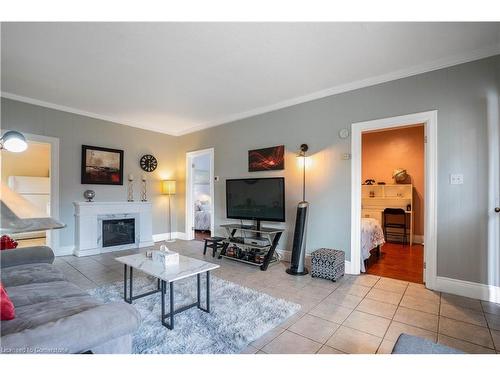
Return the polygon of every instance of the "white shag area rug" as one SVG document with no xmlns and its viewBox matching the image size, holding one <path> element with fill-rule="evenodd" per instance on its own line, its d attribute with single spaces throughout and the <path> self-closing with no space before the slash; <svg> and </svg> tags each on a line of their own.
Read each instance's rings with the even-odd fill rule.
<svg viewBox="0 0 500 375">
<path fill-rule="evenodd" d="M 260 292 L 211 276 L 211 313 L 206 313 L 195 307 L 176 315 L 174 330 L 169 330 L 160 323 L 161 299 L 159 293 L 135 300 L 132 305 L 139 311 L 142 318 L 141 325 L 133 337 L 133 353 L 184 354 L 225 354 L 238 353 L 250 343 L 281 323 L 298 311 L 301 307 L 298 304 L 275 298 Z M 196 277 L 174 282 L 174 295 L 176 308 L 192 303 L 196 301 Z M 123 300 L 123 281 L 99 287 L 88 292 L 104 302 Z M 136 277 L 134 281 L 134 296 L 156 288 L 156 280 L 148 277 Z M 205 276 L 202 277 L 202 306 L 205 306 Z M 168 285 L 167 287 L 166 304 L 168 309 Z"/>
</svg>

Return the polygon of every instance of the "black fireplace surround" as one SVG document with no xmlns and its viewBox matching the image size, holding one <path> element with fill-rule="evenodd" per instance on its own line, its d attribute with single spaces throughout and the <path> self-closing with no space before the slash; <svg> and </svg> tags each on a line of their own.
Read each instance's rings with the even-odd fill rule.
<svg viewBox="0 0 500 375">
<path fill-rule="evenodd" d="M 124 219 L 120 219 L 102 220 L 102 247 L 107 247 L 131 244 L 135 243 L 135 218 L 128 218 Z"/>
</svg>

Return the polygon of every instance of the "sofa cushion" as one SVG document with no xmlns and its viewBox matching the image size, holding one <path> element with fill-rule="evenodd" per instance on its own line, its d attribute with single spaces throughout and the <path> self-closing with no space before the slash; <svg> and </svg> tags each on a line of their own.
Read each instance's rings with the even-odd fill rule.
<svg viewBox="0 0 500 375">
<path fill-rule="evenodd" d="M 16 318 L 12 320 L 3 322 L 0 328 L 1 336 L 7 335 L 29 329 L 33 329 L 39 326 L 57 321 L 96 307 L 103 304 L 88 295 L 82 295 L 80 296 L 67 297 L 56 299 L 52 299 L 37 303 L 23 306 L 16 308 Z"/>
<path fill-rule="evenodd" d="M 15 310 L 14 305 L 12 301 L 9 297 L 2 283 L 0 283 L 0 320 L 3 321 L 11 320 L 15 318 Z"/>
<path fill-rule="evenodd" d="M 37 283 L 8 287 L 7 290 L 11 299 L 16 307 L 25 306 L 62 298 L 80 296 L 87 296 L 89 295 L 75 285 L 66 281 L 53 281 L 55 282 L 41 283 Z"/>
<path fill-rule="evenodd" d="M 41 324 L 34 328 L 21 330 L 2 336 L 0 350 L 5 353 L 79 353 L 98 348 L 98 352 L 114 352 L 113 347 L 109 347 L 106 343 L 112 346 L 115 339 L 134 333 L 140 325 L 140 315 L 133 306 L 123 302 L 112 302 L 88 309 L 79 313 L 68 316 L 46 324 Z M 131 352 L 130 339 L 129 344 L 127 348 L 117 348 L 121 352 Z"/>
<path fill-rule="evenodd" d="M 9 287 L 37 283 L 42 283 L 65 280 L 64 275 L 53 265 L 44 263 L 33 264 L 19 265 L 1 269 L 1 280 L 5 287 Z"/>
</svg>

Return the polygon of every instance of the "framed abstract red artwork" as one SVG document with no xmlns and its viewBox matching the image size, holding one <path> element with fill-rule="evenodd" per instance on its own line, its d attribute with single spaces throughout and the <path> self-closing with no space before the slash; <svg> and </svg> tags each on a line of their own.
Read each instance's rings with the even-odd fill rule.
<svg viewBox="0 0 500 375">
<path fill-rule="evenodd" d="M 279 145 L 281 146 L 277 146 L 248 151 L 249 172 L 263 171 L 278 170 L 284 170 L 284 145 Z"/>
<path fill-rule="evenodd" d="M 81 183 L 84 184 L 122 185 L 123 185 L 123 150 L 118 150 L 94 146 L 82 145 Z"/>
</svg>

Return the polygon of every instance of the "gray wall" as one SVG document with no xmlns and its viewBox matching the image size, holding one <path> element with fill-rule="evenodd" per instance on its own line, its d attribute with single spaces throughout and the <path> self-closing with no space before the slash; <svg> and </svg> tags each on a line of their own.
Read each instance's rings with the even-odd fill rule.
<svg viewBox="0 0 500 375">
<path fill-rule="evenodd" d="M 225 222 L 225 178 L 252 176 L 286 176 L 287 213 L 286 232 L 280 244 L 281 249 L 290 249 L 296 203 L 301 199 L 301 175 L 296 163 L 295 153 L 301 143 L 309 143 L 313 163 L 308 173 L 307 199 L 311 203 L 308 242 L 308 251 L 321 247 L 332 247 L 345 250 L 350 260 L 350 161 L 341 160 L 341 154 L 350 151 L 350 140 L 338 139 L 338 130 L 355 122 L 438 109 L 438 275 L 481 283 L 487 283 L 487 172 L 486 93 L 500 88 L 500 56 L 482 60 L 321 99 L 176 138 L 107 122 L 8 100 L 2 98 L 2 127 L 38 134 L 59 137 L 61 141 L 61 219 L 68 224 L 61 237 L 61 245 L 71 245 L 73 241 L 73 201 L 82 199 L 81 194 L 88 186 L 80 185 L 80 155 L 82 143 L 125 149 L 125 173 L 140 175 L 138 160 L 143 153 L 156 154 L 160 167 L 150 178 L 150 187 L 154 185 L 154 233 L 166 232 L 166 200 L 159 196 L 159 179 L 173 177 L 179 181 L 175 204 L 177 208 L 177 231 L 185 231 L 185 152 L 211 147 L 215 147 L 215 174 L 222 178 L 215 186 L 215 225 Z M 247 173 L 247 149 L 283 144 L 287 149 L 285 171 L 277 172 Z M 126 187 L 94 186 L 98 200 L 126 200 Z M 448 185 L 448 173 L 464 173 L 464 185 Z"/>
<path fill-rule="evenodd" d="M 13 129 L 28 133 L 60 138 L 60 218 L 68 227 L 60 231 L 60 245 L 64 247 L 74 245 L 74 211 L 72 201 L 84 201 L 82 194 L 88 188 L 96 191 L 96 201 L 108 201 L 127 200 L 127 174 L 132 173 L 138 179 L 143 173 L 147 174 L 149 197 L 153 204 L 153 234 L 167 232 L 167 197 L 160 195 L 160 179 L 175 178 L 176 159 L 178 152 L 175 137 L 100 120 L 23 103 L 2 98 L 2 129 Z M 80 184 L 81 148 L 83 144 L 120 149 L 124 150 L 124 186 L 86 185 Z M 153 173 L 146 173 L 141 170 L 139 164 L 140 157 L 147 153 L 152 154 L 158 159 L 158 167 Z M 136 180 L 134 187 L 135 200 L 140 200 L 141 184 Z M 173 221 L 173 231 L 177 230 Z M 177 203 L 174 197 L 173 206 Z"/>
<path fill-rule="evenodd" d="M 301 179 L 294 155 L 301 143 L 309 143 L 313 164 L 308 172 L 307 199 L 311 204 L 309 220 L 308 252 L 320 247 L 330 247 L 344 249 L 350 259 L 350 161 L 341 160 L 341 154 L 350 151 L 350 139 L 342 140 L 337 135 L 339 130 L 356 122 L 438 109 L 438 275 L 487 284 L 487 154 L 486 93 L 499 88 L 500 56 L 490 58 L 324 98 L 183 136 L 178 156 L 178 177 L 184 179 L 184 152 L 210 147 L 215 147 L 215 174 L 222 178 L 215 186 L 215 225 L 225 222 L 225 178 L 254 176 L 284 176 L 286 180 L 287 214 L 286 233 L 280 244 L 281 249 L 290 249 L 296 204 L 301 198 Z M 247 173 L 247 149 L 284 144 L 287 151 L 285 172 Z M 448 185 L 449 173 L 464 173 L 464 185 Z M 178 216 L 178 227 L 182 231 L 184 227 L 184 218 Z"/>
</svg>

